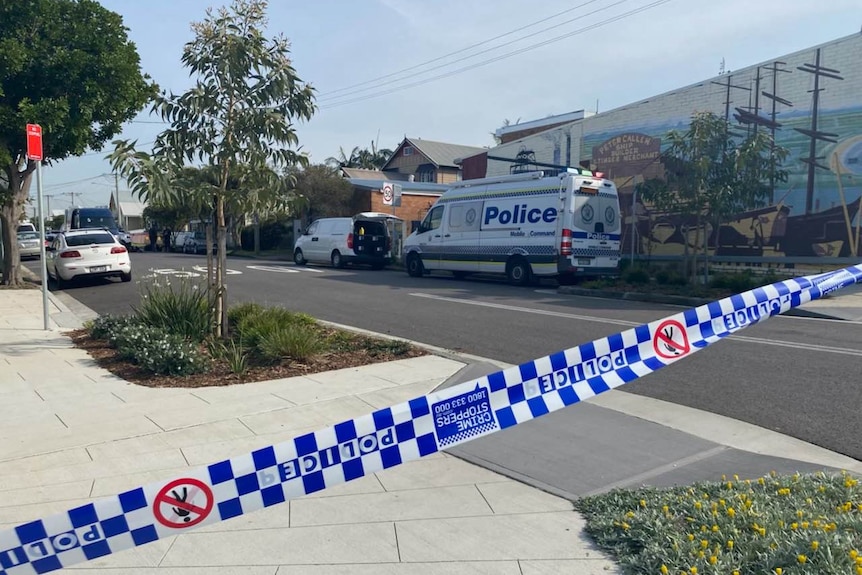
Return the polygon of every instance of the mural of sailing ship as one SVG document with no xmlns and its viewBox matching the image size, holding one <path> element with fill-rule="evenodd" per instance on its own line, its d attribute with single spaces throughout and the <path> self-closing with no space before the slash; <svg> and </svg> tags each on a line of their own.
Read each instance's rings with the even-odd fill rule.
<svg viewBox="0 0 862 575">
<path fill-rule="evenodd" d="M 862 134 L 842 139 L 840 134 L 821 128 L 821 109 L 825 90 L 823 79 L 842 81 L 841 71 L 824 66 L 821 48 L 813 52 L 813 63 L 804 63 L 793 71 L 785 68 L 786 62 L 777 61 L 756 70 L 750 87 L 734 85 L 729 75 L 721 82 L 712 82 L 726 89 L 725 117 L 734 119 L 740 128 L 750 133 L 762 129 L 769 130 L 773 140 L 786 125 L 780 116 L 780 107 L 793 108 L 795 103 L 779 95 L 780 77 L 785 74 L 804 73 L 813 76 L 812 101 L 807 125 L 791 129 L 803 138 L 807 153 L 797 159 L 806 167 L 804 212 L 792 215 L 794 206 L 785 201 L 794 189 L 776 190 L 776 178 L 771 173 L 769 205 L 748 210 L 733 216 L 716 228 L 694 216 L 658 212 L 642 202 L 635 207 L 635 214 L 625 214 L 630 226 L 634 217 L 637 234 L 637 242 L 623 238 L 624 245 L 636 244 L 640 255 L 678 255 L 696 248 L 702 252 L 706 240 L 708 254 L 720 256 L 787 257 L 855 257 L 862 252 L 862 196 L 847 198 L 845 192 L 845 182 L 858 183 L 862 172 Z M 840 204 L 820 210 L 815 197 L 815 180 L 826 172 L 835 178 Z M 731 90 L 748 91 L 749 105 L 731 108 Z M 630 202 L 624 210 L 630 212 L 632 207 Z"/>
</svg>

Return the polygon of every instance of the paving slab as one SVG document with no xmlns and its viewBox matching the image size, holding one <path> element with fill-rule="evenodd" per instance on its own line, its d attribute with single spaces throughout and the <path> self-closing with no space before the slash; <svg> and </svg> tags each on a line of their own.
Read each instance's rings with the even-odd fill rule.
<svg viewBox="0 0 862 575">
<path fill-rule="evenodd" d="M 405 562 L 446 561 L 519 560 L 534 559 L 584 559 L 591 546 L 583 534 L 584 521 L 576 512 L 549 512 L 511 515 L 492 515 L 481 517 L 434 519 L 396 522 L 401 560 Z"/>
<path fill-rule="evenodd" d="M 364 565 L 324 565 L 302 566 L 280 566 L 277 575 L 522 575 L 517 561 L 482 561 L 480 562 L 444 562 L 422 563 L 395 563 Z"/>
<path fill-rule="evenodd" d="M 490 515 L 494 512 L 475 485 L 466 485 L 348 496 L 311 499 L 302 498 L 291 502 L 291 526 L 303 526 L 370 523 L 400 521 L 414 519 L 446 518 Z"/>
<path fill-rule="evenodd" d="M 373 523 L 369 524 L 255 530 L 208 533 L 190 533 L 179 538 L 166 554 L 161 564 L 170 567 L 190 565 L 199 566 L 310 564 L 340 564 L 389 563 L 399 561 L 398 548 L 394 526 L 390 523 Z"/>
</svg>

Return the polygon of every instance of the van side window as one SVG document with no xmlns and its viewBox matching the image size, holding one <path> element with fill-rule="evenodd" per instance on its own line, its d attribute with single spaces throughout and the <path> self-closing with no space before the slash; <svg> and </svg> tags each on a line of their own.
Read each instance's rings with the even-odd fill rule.
<svg viewBox="0 0 862 575">
<path fill-rule="evenodd" d="M 467 202 L 455 204 L 450 206 L 448 218 L 448 225 L 451 231 L 459 232 L 478 231 L 480 222 L 479 213 L 481 212 L 482 202 Z"/>
<path fill-rule="evenodd" d="M 442 205 L 434 208 L 429 212 L 422 224 L 422 231 L 430 231 L 438 229 L 441 226 L 443 217 L 444 207 Z"/>
</svg>

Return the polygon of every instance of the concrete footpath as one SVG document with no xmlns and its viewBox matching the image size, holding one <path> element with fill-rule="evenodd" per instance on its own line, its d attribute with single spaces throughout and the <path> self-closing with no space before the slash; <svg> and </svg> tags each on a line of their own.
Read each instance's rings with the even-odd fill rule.
<svg viewBox="0 0 862 575">
<path fill-rule="evenodd" d="M 583 404 L 467 444 L 452 451 L 413 462 L 288 503 L 81 565 L 75 572 L 106 575 L 135 573 L 328 575 L 355 574 L 599 574 L 618 572 L 617 567 L 592 546 L 583 534 L 583 519 L 572 510 L 571 498 L 620 486 L 716 480 L 724 473 L 752 477 L 773 469 L 784 471 L 841 468 L 862 473 L 860 462 L 735 420 L 613 390 Z M 79 324 L 86 311 L 62 294 L 51 295 L 52 330 L 42 331 L 41 293 L 37 290 L 0 290 L 0 528 L 14 526 L 152 481 L 170 479 L 184 471 L 280 441 L 489 372 L 499 365 L 484 359 L 444 354 L 267 382 L 195 389 L 149 389 L 126 382 L 99 368 L 61 332 Z M 559 447 L 555 457 L 538 460 L 525 451 L 528 435 L 539 433 Z M 553 423 L 559 417 L 567 418 L 564 436 Z"/>
</svg>

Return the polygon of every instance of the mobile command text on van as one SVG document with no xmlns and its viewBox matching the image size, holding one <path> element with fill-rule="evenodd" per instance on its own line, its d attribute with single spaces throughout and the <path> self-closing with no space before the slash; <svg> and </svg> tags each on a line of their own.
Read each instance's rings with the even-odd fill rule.
<svg viewBox="0 0 862 575">
<path fill-rule="evenodd" d="M 407 272 L 415 278 L 433 270 L 447 270 L 458 276 L 474 273 L 505 273 L 512 284 L 527 285 L 534 276 L 556 276 L 561 283 L 571 283 L 579 276 L 617 275 L 620 255 L 621 212 L 616 186 L 601 174 L 579 169 L 570 168 L 559 176 L 545 177 L 543 172 L 537 172 L 464 181 L 457 183 L 440 197 L 415 231 L 406 239 L 403 251 Z"/>
</svg>

